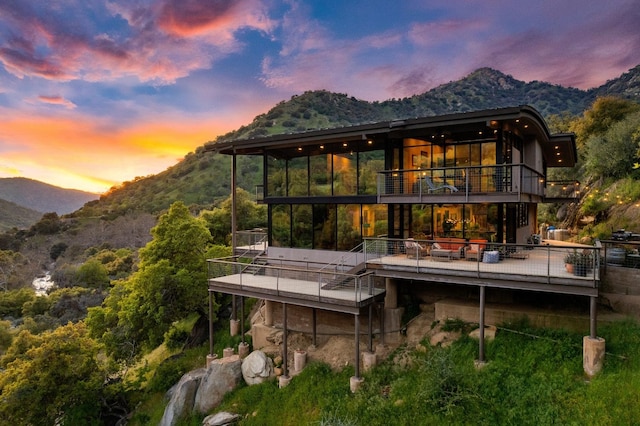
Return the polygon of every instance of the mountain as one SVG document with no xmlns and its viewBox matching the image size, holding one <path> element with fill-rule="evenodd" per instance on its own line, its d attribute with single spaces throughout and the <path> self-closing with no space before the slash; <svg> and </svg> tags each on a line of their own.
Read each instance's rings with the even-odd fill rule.
<svg viewBox="0 0 640 426">
<path fill-rule="evenodd" d="M 37 211 L 20 206 L 12 202 L 0 199 L 0 232 L 3 232 L 13 228 L 22 229 L 28 228 L 35 223 L 42 217 L 42 213 Z"/>
<path fill-rule="evenodd" d="M 0 199 L 11 202 L 23 207 L 43 213 L 55 212 L 60 215 L 70 213 L 77 210 L 87 202 L 93 200 L 98 199 L 99 195 L 72 189 L 65 189 L 34 180 L 25 178 L 18 177 L 16 178 L 0 178 Z"/>
<path fill-rule="evenodd" d="M 480 68 L 462 79 L 441 85 L 422 94 L 402 99 L 393 99 L 382 102 L 368 102 L 346 95 L 323 90 L 306 92 L 279 103 L 265 113 L 258 116 L 250 123 L 224 135 L 219 136 L 216 141 L 246 138 L 368 123 L 380 121 L 528 104 L 539 110 L 547 118 L 559 114 L 580 115 L 600 96 L 616 96 L 640 102 L 640 64 L 617 79 L 609 81 L 601 87 L 585 91 L 537 81 L 525 82 L 490 68 Z M 230 161 L 228 157 L 208 153 L 201 147 L 178 163 L 159 174 L 126 182 L 83 208 L 77 215 L 116 217 L 131 211 L 142 211 L 155 214 L 167 208 L 173 201 L 180 200 L 192 206 L 210 206 L 229 195 L 230 187 Z M 237 160 L 238 172 L 238 186 L 253 194 L 262 180 L 262 165 L 256 158 L 239 156 Z"/>
<path fill-rule="evenodd" d="M 298 132 L 315 129 L 330 128 L 388 120 L 438 115 L 528 104 L 534 107 L 544 116 L 567 114 L 576 116 L 582 114 L 598 96 L 616 96 L 640 102 L 640 64 L 617 79 L 609 81 L 599 88 L 588 90 L 569 88 L 540 81 L 524 82 L 491 68 L 480 68 L 462 79 L 441 85 L 422 94 L 400 99 L 393 99 L 382 102 L 366 102 L 347 95 L 323 91 L 310 91 L 293 97 L 288 101 L 282 101 L 266 113 L 258 116 L 249 124 L 219 137 L 216 141 L 249 138 L 277 134 Z"/>
</svg>

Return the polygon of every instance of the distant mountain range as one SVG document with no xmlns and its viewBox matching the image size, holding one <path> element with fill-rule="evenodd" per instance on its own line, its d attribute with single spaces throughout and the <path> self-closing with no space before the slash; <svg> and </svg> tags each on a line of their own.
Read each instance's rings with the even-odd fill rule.
<svg viewBox="0 0 640 426">
<path fill-rule="evenodd" d="M 39 219 L 43 213 L 55 212 L 59 215 L 71 213 L 81 208 L 86 202 L 98 199 L 99 195 L 72 189 L 65 189 L 31 179 L 17 177 L 19 178 L 0 178 L 0 201 L 4 201 L 1 208 L 3 213 L 0 217 L 0 226 L 9 222 L 15 223 L 26 222 L 29 226 Z"/>
</svg>

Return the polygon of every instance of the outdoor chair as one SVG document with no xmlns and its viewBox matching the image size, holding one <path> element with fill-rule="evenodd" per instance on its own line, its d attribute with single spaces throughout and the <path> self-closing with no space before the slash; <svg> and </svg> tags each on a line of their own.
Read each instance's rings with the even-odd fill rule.
<svg viewBox="0 0 640 426">
<path fill-rule="evenodd" d="M 404 241 L 407 258 L 413 258 L 418 259 L 424 257 L 428 255 L 428 249 L 417 242 L 412 239 L 414 238 L 410 238 Z"/>
<path fill-rule="evenodd" d="M 424 176 L 424 180 L 429 192 L 432 192 L 443 189 L 448 189 L 453 192 L 458 192 L 458 190 L 455 186 L 445 183 L 439 186 L 436 186 L 429 176 Z"/>
<path fill-rule="evenodd" d="M 482 259 L 483 253 L 486 247 L 487 240 L 470 240 L 469 245 L 465 247 L 464 256 L 466 260 L 470 260 L 481 261 Z"/>
</svg>

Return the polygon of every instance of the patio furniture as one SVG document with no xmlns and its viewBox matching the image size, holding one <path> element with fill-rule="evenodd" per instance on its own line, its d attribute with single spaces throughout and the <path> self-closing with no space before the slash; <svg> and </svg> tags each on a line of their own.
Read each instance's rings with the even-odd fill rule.
<svg viewBox="0 0 640 426">
<path fill-rule="evenodd" d="M 498 263 L 500 259 L 500 255 L 499 251 L 495 250 L 490 250 L 492 251 L 485 251 L 483 255 L 483 263 Z"/>
<path fill-rule="evenodd" d="M 445 183 L 439 186 L 436 186 L 429 176 L 424 175 L 424 179 L 426 186 L 427 184 L 428 192 L 432 192 L 443 189 L 448 189 L 453 192 L 458 192 L 458 190 L 455 186 Z"/>
<path fill-rule="evenodd" d="M 410 238 L 404 241 L 405 247 L 405 251 L 408 259 L 409 258 L 421 259 L 429 254 L 429 250 L 417 242 L 412 239 L 414 238 Z"/>
<path fill-rule="evenodd" d="M 466 245 L 467 241 L 462 238 L 448 237 L 438 237 L 434 243 L 432 249 L 442 249 L 451 251 L 451 257 L 456 259 L 460 259 L 464 257 L 464 249 Z"/>
<path fill-rule="evenodd" d="M 435 260 L 451 261 L 454 252 L 453 250 L 445 249 L 438 249 L 432 248 L 431 251 L 431 257 L 434 261 Z"/>
<path fill-rule="evenodd" d="M 466 260 L 473 260 L 478 261 L 482 260 L 482 256 L 487 244 L 487 240 L 482 239 L 480 240 L 470 240 L 469 245 L 465 247 L 464 256 Z"/>
</svg>

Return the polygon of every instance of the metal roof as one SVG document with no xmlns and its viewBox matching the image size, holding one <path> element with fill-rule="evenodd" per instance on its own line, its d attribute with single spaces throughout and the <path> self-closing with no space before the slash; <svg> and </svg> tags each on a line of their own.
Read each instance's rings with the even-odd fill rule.
<svg viewBox="0 0 640 426">
<path fill-rule="evenodd" d="M 362 140 L 379 137 L 397 138 L 413 136 L 417 133 L 430 131 L 435 132 L 468 128 L 475 126 L 490 128 L 494 126 L 506 126 L 517 131 L 525 140 L 532 136 L 539 141 L 548 167 L 573 167 L 577 161 L 577 154 L 574 133 L 551 134 L 542 116 L 532 107 L 523 104 L 522 106 L 493 109 L 426 117 L 394 120 L 350 126 L 260 137 L 220 142 L 212 142 L 205 145 L 205 150 L 228 155 L 263 155 L 265 148 L 277 148 L 296 147 L 315 144 L 319 142 L 326 143 L 355 140 Z"/>
</svg>

